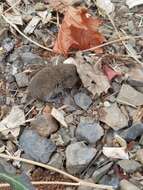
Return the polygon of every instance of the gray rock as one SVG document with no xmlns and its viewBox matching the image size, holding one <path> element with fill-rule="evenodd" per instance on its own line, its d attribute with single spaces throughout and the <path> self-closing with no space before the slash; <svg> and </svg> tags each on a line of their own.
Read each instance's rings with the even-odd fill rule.
<svg viewBox="0 0 143 190">
<path fill-rule="evenodd" d="M 3 171 L 9 174 L 16 174 L 16 170 L 12 165 L 12 164 L 4 159 L 1 159 L 0 157 L 0 171 Z"/>
<path fill-rule="evenodd" d="M 96 153 L 96 149 L 86 145 L 82 142 L 78 142 L 76 143 L 70 144 L 66 149 L 66 167 L 68 172 L 74 174 L 76 174 L 82 171 L 89 163 L 93 158 L 94 157 Z"/>
<path fill-rule="evenodd" d="M 31 121 L 31 127 L 36 130 L 38 134 L 44 137 L 47 137 L 58 130 L 58 126 L 59 128 L 58 124 L 54 118 L 49 114 L 48 116 L 48 113 L 45 117 L 45 115 L 39 115 L 34 119 L 36 120 Z"/>
<path fill-rule="evenodd" d="M 136 155 L 136 159 L 143 165 L 143 149 L 141 149 L 137 151 Z"/>
<path fill-rule="evenodd" d="M 121 160 L 116 163 L 124 170 L 124 171 L 128 173 L 132 173 L 136 171 L 141 168 L 141 164 L 134 160 Z"/>
<path fill-rule="evenodd" d="M 78 106 L 84 110 L 87 110 L 91 104 L 92 102 L 91 98 L 87 95 L 84 93 L 77 93 L 74 97 L 75 102 Z"/>
<path fill-rule="evenodd" d="M 134 124 L 130 127 L 128 129 L 124 130 L 120 133 L 121 136 L 128 141 L 130 141 L 135 140 L 135 139 L 143 134 L 143 123 L 137 123 L 135 124 Z"/>
<path fill-rule="evenodd" d="M 14 48 L 15 45 L 14 40 L 10 39 L 12 38 L 7 38 L 5 39 L 4 39 L 1 46 L 4 48 L 7 54 L 11 52 Z"/>
<path fill-rule="evenodd" d="M 49 139 L 44 138 L 38 135 L 35 131 L 31 130 L 25 129 L 20 137 L 19 141 L 20 145 L 26 154 L 27 154 L 32 158 L 37 161 L 39 161 L 43 163 L 47 163 L 49 160 L 51 156 L 56 149 L 56 145 Z"/>
<path fill-rule="evenodd" d="M 21 54 L 21 57 L 22 61 L 25 65 L 28 64 L 43 64 L 44 62 L 41 57 L 36 54 L 29 52 L 25 52 Z"/>
<path fill-rule="evenodd" d="M 107 173 L 111 167 L 113 163 L 111 162 L 102 167 L 96 170 L 95 171 L 92 176 L 93 181 L 96 183 L 101 179 L 101 177 L 105 175 L 106 173 L 107 175 Z"/>
<path fill-rule="evenodd" d="M 26 174 L 30 176 L 30 173 L 35 169 L 35 165 L 26 163 L 24 162 L 22 162 L 21 165 L 21 170 L 26 173 Z M 32 158 L 28 155 L 24 153 L 24 154 L 21 155 L 21 158 L 28 159 L 28 160 L 32 160 Z"/>
<path fill-rule="evenodd" d="M 103 176 L 99 182 L 99 184 L 104 184 L 105 185 L 112 186 L 114 190 L 115 189 L 118 189 L 119 185 L 119 180 L 118 176 L 112 175 L 107 175 Z"/>
<path fill-rule="evenodd" d="M 139 142 L 140 145 L 143 145 L 143 135 L 142 135 Z"/>
<path fill-rule="evenodd" d="M 24 87 L 28 86 L 29 81 L 28 80 L 28 76 L 24 73 L 19 73 L 15 75 L 15 77 L 18 87 Z"/>
<path fill-rule="evenodd" d="M 140 189 L 130 182 L 124 179 L 120 181 L 120 189 L 123 190 L 140 190 Z"/>
<path fill-rule="evenodd" d="M 131 86 L 138 87 L 143 87 L 143 69 L 142 68 L 134 67 L 132 68 L 131 68 L 130 72 L 127 73 L 128 78 L 127 81 Z"/>
<path fill-rule="evenodd" d="M 49 162 L 48 161 L 48 165 L 55 167 L 59 169 L 63 169 L 64 155 L 63 155 L 60 153 L 55 153 L 51 158 Z"/>
<path fill-rule="evenodd" d="M 89 143 L 94 144 L 103 136 L 104 132 L 103 128 L 97 123 L 85 123 L 81 122 L 77 128 L 76 131 L 76 136 L 78 140 L 84 140 L 88 142 Z"/>
<path fill-rule="evenodd" d="M 128 85 L 124 84 L 123 84 L 121 88 L 119 95 L 118 93 L 117 102 L 119 103 L 128 105 L 133 106 L 138 106 L 143 105 L 143 94 L 139 92 L 132 87 Z"/>
<path fill-rule="evenodd" d="M 109 126 L 116 131 L 125 127 L 128 126 L 128 119 L 121 111 L 117 104 L 118 103 L 115 103 L 113 104 L 109 107 L 104 107 L 99 109 L 99 117 L 100 121 L 104 122 L 105 123 Z"/>
</svg>

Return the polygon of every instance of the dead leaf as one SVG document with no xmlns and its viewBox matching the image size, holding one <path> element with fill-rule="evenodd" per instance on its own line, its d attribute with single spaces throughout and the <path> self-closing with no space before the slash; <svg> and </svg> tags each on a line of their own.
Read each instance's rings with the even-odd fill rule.
<svg viewBox="0 0 143 190">
<path fill-rule="evenodd" d="M 136 6 L 141 5 L 143 4 L 143 0 L 126 0 L 126 4 L 130 7 L 128 8 L 132 8 Z"/>
<path fill-rule="evenodd" d="M 64 115 L 62 111 L 57 109 L 53 107 L 52 112 L 51 110 L 51 115 L 63 126 L 67 128 L 68 126 L 66 122 L 65 121 Z"/>
<path fill-rule="evenodd" d="M 48 1 L 50 8 L 55 9 L 53 10 L 57 11 L 61 13 L 63 13 L 69 8 L 67 7 L 72 6 L 76 4 L 77 4 L 77 0 L 48 0 Z"/>
<path fill-rule="evenodd" d="M 17 137 L 19 135 L 20 129 L 20 125 L 24 124 L 25 120 L 25 116 L 23 111 L 17 106 L 16 106 L 12 107 L 12 108 L 9 114 L 9 115 L 0 122 L 0 133 L 5 136 L 6 139 L 8 135 L 10 133 L 15 137 Z"/>
<path fill-rule="evenodd" d="M 109 14 L 113 12 L 115 9 L 114 4 L 110 1 L 112 0 L 96 0 L 96 5 L 101 9 L 104 11 L 105 11 L 105 13 Z"/>
<path fill-rule="evenodd" d="M 87 15 L 87 10 L 84 8 L 77 8 L 69 7 L 65 15 L 61 26 L 55 43 L 54 48 L 53 48 L 56 53 L 63 54 L 67 55 L 69 50 L 73 49 L 77 49 L 82 50 L 96 46 L 102 44 L 105 40 L 105 39 L 102 35 L 102 34 L 97 31 L 102 22 L 99 19 L 91 17 L 88 13 Z M 103 53 L 102 48 L 98 48 L 97 50 L 96 48 L 96 52 Z"/>
<path fill-rule="evenodd" d="M 119 159 L 129 159 L 128 153 L 126 151 L 125 153 L 125 148 L 123 147 L 103 147 L 103 154 L 108 157 L 110 158 Z"/>
<path fill-rule="evenodd" d="M 82 82 L 85 88 L 86 88 L 94 95 L 98 94 L 99 95 L 104 92 L 106 93 L 110 87 L 109 81 L 108 81 L 107 77 L 103 74 L 102 69 L 99 68 L 99 65 L 95 65 L 93 66 L 89 64 L 85 63 L 86 64 L 76 64 L 77 70 L 77 71 Z"/>
<path fill-rule="evenodd" d="M 102 66 L 102 68 L 104 73 L 107 77 L 109 81 L 113 81 L 111 80 L 118 76 L 120 76 L 120 74 L 112 69 L 112 68 L 105 64 Z"/>
</svg>

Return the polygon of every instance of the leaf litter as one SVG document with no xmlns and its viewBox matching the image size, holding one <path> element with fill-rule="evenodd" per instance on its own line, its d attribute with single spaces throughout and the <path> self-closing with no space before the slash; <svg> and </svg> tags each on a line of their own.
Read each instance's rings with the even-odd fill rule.
<svg viewBox="0 0 143 190">
<path fill-rule="evenodd" d="M 56 53 L 58 53 L 66 55 L 68 54 L 68 51 L 73 49 L 82 50 L 86 49 L 102 44 L 105 40 L 104 36 L 99 32 L 98 33 L 98 28 L 102 23 L 102 21 L 96 18 L 94 18 L 88 14 L 86 9 L 84 8 L 80 8 L 76 9 L 70 6 L 65 14 L 65 15 L 61 25 L 60 28 L 56 41 L 53 48 Z M 97 50 L 96 48 L 96 52 L 102 53 L 103 52 L 102 48 L 98 48 Z"/>
</svg>

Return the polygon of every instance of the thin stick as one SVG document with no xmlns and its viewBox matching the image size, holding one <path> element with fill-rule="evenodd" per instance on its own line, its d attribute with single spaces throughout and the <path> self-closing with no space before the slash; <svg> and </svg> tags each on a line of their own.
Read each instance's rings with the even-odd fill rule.
<svg viewBox="0 0 143 190">
<path fill-rule="evenodd" d="M 45 168 L 49 170 L 54 171 L 67 177 L 70 179 L 72 179 L 74 181 L 80 183 L 78 184 L 84 186 L 88 187 L 92 187 L 102 189 L 113 190 L 112 186 L 104 185 L 96 184 L 89 182 L 87 182 L 76 177 L 70 174 L 69 174 L 66 172 L 51 166 L 50 165 L 41 163 L 34 161 L 22 158 L 11 156 L 7 156 L 9 155 L 3 154 L 1 152 L 0 157 L 2 158 L 16 160 L 21 161 L 26 163 L 35 165 L 40 167 Z"/>
<path fill-rule="evenodd" d="M 114 43 L 116 43 L 127 40 L 134 38 L 133 39 L 143 38 L 143 36 L 126 36 L 124 37 L 119 38 L 121 39 L 117 39 L 110 41 L 107 42 L 102 44 L 88 49 L 82 50 L 79 52 L 83 52 L 92 51 L 105 46 L 110 45 Z M 73 53 L 72 51 L 71 53 Z"/>
<path fill-rule="evenodd" d="M 3 14 L 7 13 L 9 11 L 14 8 L 16 8 L 14 7 L 22 1 L 20 0 L 19 0 L 16 2 L 11 6 L 9 7 L 11 8 L 9 8 L 3 12 Z"/>
<path fill-rule="evenodd" d="M 34 185 L 57 185 L 72 186 L 78 186 L 81 184 L 79 183 L 74 183 L 68 182 L 54 181 L 32 181 L 31 183 Z M 9 187 L 10 185 L 6 183 L 2 183 L 1 185 L 0 183 L 0 187 Z"/>
<path fill-rule="evenodd" d="M 53 52 L 53 50 L 38 43 L 34 41 L 30 38 L 27 36 L 22 32 L 18 29 L 18 27 L 9 20 L 2 14 L 1 15 L 6 22 L 12 27 L 22 36 L 32 43 L 39 47 L 48 51 Z"/>
</svg>

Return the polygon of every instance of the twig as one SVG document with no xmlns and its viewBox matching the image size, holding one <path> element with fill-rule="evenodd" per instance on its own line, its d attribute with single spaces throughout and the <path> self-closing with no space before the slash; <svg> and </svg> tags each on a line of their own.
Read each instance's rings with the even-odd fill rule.
<svg viewBox="0 0 143 190">
<path fill-rule="evenodd" d="M 66 172 L 51 166 L 47 164 L 43 164 L 38 162 L 26 159 L 12 156 L 7 156 L 9 155 L 3 154 L 1 152 L 0 157 L 2 158 L 16 160 L 21 161 L 26 163 L 31 164 L 47 169 L 58 173 L 63 175 L 76 182 L 80 185 L 88 187 L 90 187 L 102 189 L 113 190 L 112 186 L 104 185 L 96 184 L 89 182 L 87 182 L 76 177 L 70 174 L 69 174 Z"/>
<path fill-rule="evenodd" d="M 32 39 L 27 36 L 22 32 L 18 29 L 18 27 L 9 20 L 2 14 L 1 15 L 5 21 L 9 24 L 10 24 L 10 26 L 14 28 L 18 33 L 29 41 L 39 47 L 48 51 L 53 52 L 53 50 L 38 43 L 32 40 Z"/>
<path fill-rule="evenodd" d="M 2 13 L 4 14 L 8 12 L 12 9 L 16 7 L 15 6 L 21 2 L 21 0 L 19 0 L 16 2 L 11 6 L 9 7 L 11 8 L 9 8 Z"/>
<path fill-rule="evenodd" d="M 81 184 L 77 183 L 68 182 L 54 181 L 32 181 L 31 183 L 34 185 L 57 185 L 72 186 L 78 186 Z M 9 187 L 10 185 L 6 183 L 2 183 L 1 185 L 0 183 L 0 187 Z"/>
<path fill-rule="evenodd" d="M 110 41 L 109 41 L 100 45 L 87 49 L 83 50 L 80 50 L 80 52 L 84 52 L 96 50 L 97 49 L 111 44 L 116 43 L 127 40 L 132 39 L 134 39 L 143 38 L 143 36 L 125 36 L 123 37 L 119 38 L 121 39 L 117 39 Z M 73 53 L 72 51 L 71 53 Z"/>
</svg>

